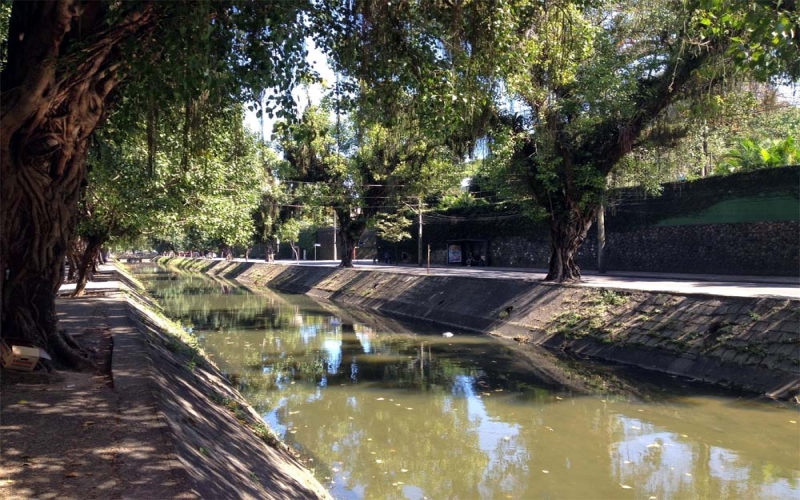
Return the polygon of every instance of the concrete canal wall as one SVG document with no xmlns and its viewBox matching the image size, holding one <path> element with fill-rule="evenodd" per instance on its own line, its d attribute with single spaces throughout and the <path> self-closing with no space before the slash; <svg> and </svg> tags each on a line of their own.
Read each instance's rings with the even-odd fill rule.
<svg viewBox="0 0 800 500">
<path fill-rule="evenodd" d="M 196 340 L 185 334 L 178 325 L 166 319 L 135 278 L 120 270 L 117 277 L 127 285 L 125 296 L 128 316 L 140 334 L 137 338 L 125 340 L 115 334 L 114 346 L 115 354 L 112 366 L 116 390 L 120 392 L 120 406 L 126 408 L 143 396 L 129 391 L 148 392 L 156 404 L 150 409 L 161 426 L 151 426 L 138 438 L 156 440 L 146 432 L 161 434 L 174 444 L 176 467 L 183 469 L 195 489 L 186 492 L 185 498 L 244 498 L 277 499 L 295 498 L 328 500 L 332 498 L 294 451 L 281 441 L 215 364 L 196 346 Z"/>
<path fill-rule="evenodd" d="M 488 333 L 596 359 L 621 363 L 784 399 L 796 398 L 800 392 L 800 301 L 770 298 L 737 298 L 611 290 L 549 284 L 526 280 L 412 275 L 351 269 L 275 265 L 262 263 L 229 263 L 218 261 L 183 261 L 175 264 L 239 280 L 255 287 L 262 286 L 327 299 L 339 304 L 377 310 L 381 313 L 430 321 L 441 324 L 454 331 L 465 330 Z"/>
</svg>

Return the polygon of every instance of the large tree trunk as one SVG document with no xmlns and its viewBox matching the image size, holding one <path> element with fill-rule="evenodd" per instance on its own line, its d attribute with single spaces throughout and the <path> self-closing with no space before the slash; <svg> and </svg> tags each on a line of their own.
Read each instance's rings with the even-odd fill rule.
<svg viewBox="0 0 800 500">
<path fill-rule="evenodd" d="M 62 0 L 47 2 L 14 2 L 10 20 L 8 44 L 8 62 L 0 77 L 0 179 L 0 269 L 6 275 L 0 286 L 0 335 L 25 338 L 48 351 L 56 364 L 79 368 L 92 366 L 69 336 L 58 331 L 55 300 L 62 264 L 73 230 L 81 186 L 85 179 L 85 163 L 88 151 L 88 138 L 104 115 L 109 96 L 117 83 L 113 62 L 115 46 L 146 24 L 146 16 L 139 12 L 113 26 L 106 26 L 104 16 L 107 4 Z"/>
<path fill-rule="evenodd" d="M 340 233 L 342 249 L 342 254 L 340 263 L 340 267 L 346 268 L 350 268 L 354 267 L 353 258 L 357 242 L 357 238 L 353 238 L 347 231 L 343 230 Z"/>
<path fill-rule="evenodd" d="M 105 240 L 98 237 L 88 237 L 86 247 L 80 260 L 77 277 L 76 287 L 72 295 L 74 297 L 82 296 L 90 276 L 91 272 L 95 272 L 95 264 L 100 254 L 100 250 Z"/>
<path fill-rule="evenodd" d="M 339 228 L 339 235 L 342 248 L 342 254 L 340 263 L 340 267 L 346 268 L 350 268 L 354 267 L 353 261 L 358 240 L 366 227 L 367 222 L 365 214 L 355 214 L 354 216 L 348 208 L 344 208 L 335 210 L 338 219 L 340 223 Z"/>
<path fill-rule="evenodd" d="M 80 257 L 83 253 L 85 245 L 81 238 L 74 237 L 68 246 L 66 258 L 69 269 L 68 274 L 66 278 L 67 282 L 72 282 L 75 280 L 80 263 Z"/>
<path fill-rule="evenodd" d="M 567 282 L 578 282 L 581 278 L 580 268 L 575 261 L 575 255 L 586 238 L 597 210 L 597 206 L 587 207 L 582 210 L 574 205 L 571 209 L 554 214 L 550 222 L 551 236 L 551 253 L 548 273 L 544 281 Z"/>
</svg>

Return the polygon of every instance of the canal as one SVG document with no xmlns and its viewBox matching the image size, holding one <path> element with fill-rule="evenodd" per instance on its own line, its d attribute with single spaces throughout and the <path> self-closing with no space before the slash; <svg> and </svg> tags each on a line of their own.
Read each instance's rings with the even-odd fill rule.
<svg viewBox="0 0 800 500">
<path fill-rule="evenodd" d="M 452 337 L 443 335 L 448 329 L 424 324 L 414 325 L 362 311 L 348 311 L 302 296 L 250 290 L 197 274 L 175 274 L 149 263 L 130 266 L 169 315 L 197 337 L 205 350 L 282 439 L 305 456 L 308 466 L 336 498 L 343 499 L 576 499 L 613 498 L 650 499 L 800 499 L 800 413 L 794 408 L 715 392 L 704 387 L 583 362 L 567 361 L 485 336 L 453 331 Z"/>
</svg>

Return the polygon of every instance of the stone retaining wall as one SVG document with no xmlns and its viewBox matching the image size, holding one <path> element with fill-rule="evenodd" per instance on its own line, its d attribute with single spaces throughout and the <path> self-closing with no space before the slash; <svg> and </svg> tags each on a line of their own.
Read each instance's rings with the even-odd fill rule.
<svg viewBox="0 0 800 500">
<path fill-rule="evenodd" d="M 294 293 L 304 293 L 344 305 L 377 310 L 381 313 L 430 321 L 456 329 L 483 332 L 603 360 L 622 363 L 785 399 L 795 397 L 800 391 L 800 301 L 769 298 L 736 298 L 610 290 L 549 284 L 527 280 L 426 276 L 351 269 L 290 266 L 256 263 L 199 262 L 194 266 L 203 266 L 203 270 L 241 280 L 253 286 L 264 286 Z"/>
<path fill-rule="evenodd" d="M 610 191 L 606 218 L 606 266 L 608 270 L 621 271 L 790 276 L 800 276 L 800 165 L 662 185 L 662 196 L 645 196 L 639 189 L 629 188 Z M 424 226 L 424 245 L 431 245 L 433 263 L 447 264 L 445 249 L 449 241 L 464 240 L 488 241 L 488 261 L 490 266 L 548 268 L 550 253 L 550 229 L 547 221 L 534 222 L 520 215 L 512 218 L 506 212 L 444 213 L 432 218 Z M 597 228 L 593 225 L 575 260 L 582 269 L 597 269 Z M 398 251 L 416 255 L 418 229 L 414 226 L 409 230 L 414 239 L 395 245 Z M 455 216 L 448 221 L 443 219 L 449 215 Z"/>
</svg>

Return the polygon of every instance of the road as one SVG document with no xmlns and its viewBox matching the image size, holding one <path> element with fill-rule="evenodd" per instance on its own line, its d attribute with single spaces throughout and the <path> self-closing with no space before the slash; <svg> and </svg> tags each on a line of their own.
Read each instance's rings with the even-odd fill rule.
<svg viewBox="0 0 800 500">
<path fill-rule="evenodd" d="M 766 297 L 800 299 L 800 277 L 704 275 L 657 273 L 610 272 L 602 275 L 589 271 L 584 273 L 583 280 L 578 286 L 617 289 L 735 297 Z M 355 268 L 363 270 L 421 275 L 426 274 L 437 276 L 459 276 L 490 279 L 505 279 L 524 280 L 533 282 L 542 280 L 547 273 L 544 269 L 451 266 L 433 266 L 428 270 L 417 266 L 373 264 L 371 260 L 356 260 Z M 291 266 L 295 265 L 325 267 L 338 267 L 339 261 L 299 261 L 279 260 L 275 264 Z M 245 259 L 234 259 L 241 262 Z"/>
</svg>

